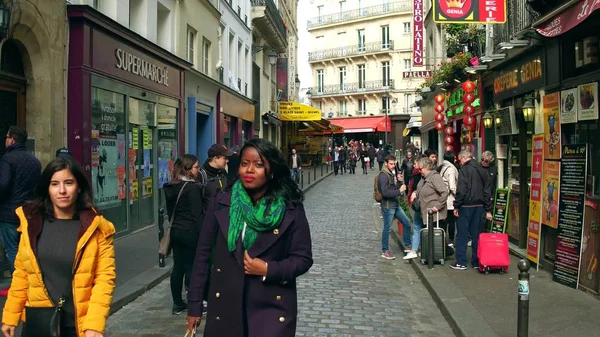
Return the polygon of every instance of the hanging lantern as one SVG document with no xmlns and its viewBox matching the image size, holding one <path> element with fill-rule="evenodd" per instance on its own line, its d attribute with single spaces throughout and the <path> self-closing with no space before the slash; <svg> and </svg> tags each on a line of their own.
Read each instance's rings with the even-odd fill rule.
<svg viewBox="0 0 600 337">
<path fill-rule="evenodd" d="M 475 117 L 471 116 L 468 116 L 463 119 L 463 124 L 468 128 L 471 130 L 474 130 L 476 122 L 476 121 Z"/>
<path fill-rule="evenodd" d="M 472 81 L 468 80 L 464 82 L 463 81 L 462 88 L 463 90 L 468 93 L 472 93 L 475 89 L 475 85 Z"/>
<path fill-rule="evenodd" d="M 444 114 L 440 113 L 436 113 L 434 117 L 435 121 L 440 122 L 444 122 L 445 118 Z"/>
<path fill-rule="evenodd" d="M 445 144 L 448 145 L 454 144 L 454 137 L 451 135 L 447 135 L 444 139 Z"/>
<path fill-rule="evenodd" d="M 471 93 L 465 93 L 463 96 L 463 102 L 466 104 L 470 104 L 474 102 L 475 96 Z"/>
<path fill-rule="evenodd" d="M 444 149 L 445 152 L 454 152 L 454 146 L 449 144 L 445 146 Z"/>
<path fill-rule="evenodd" d="M 435 111 L 439 113 L 443 113 L 445 110 L 445 109 L 444 105 L 440 104 L 437 104 L 435 107 Z"/>
<path fill-rule="evenodd" d="M 466 115 L 470 116 L 474 114 L 475 112 L 475 108 L 471 105 L 469 104 L 464 106 L 463 111 L 465 114 Z"/>
<path fill-rule="evenodd" d="M 453 127 L 451 126 L 447 126 L 444 131 L 445 131 L 446 136 L 447 135 L 453 135 L 454 133 Z"/>
<path fill-rule="evenodd" d="M 434 97 L 434 101 L 438 104 L 442 104 L 445 100 L 445 96 L 443 94 L 439 94 Z"/>
<path fill-rule="evenodd" d="M 439 131 L 441 131 L 444 127 L 444 123 L 439 121 L 435 123 L 435 129 Z"/>
</svg>

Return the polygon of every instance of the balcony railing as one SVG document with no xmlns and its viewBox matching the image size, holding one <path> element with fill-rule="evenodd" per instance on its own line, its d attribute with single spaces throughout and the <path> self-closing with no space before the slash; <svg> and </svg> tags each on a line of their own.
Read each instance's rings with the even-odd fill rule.
<svg viewBox="0 0 600 337">
<path fill-rule="evenodd" d="M 344 57 L 360 55 L 370 53 L 374 53 L 384 51 L 389 51 L 394 49 L 394 42 L 391 40 L 386 42 L 373 42 L 362 45 L 355 45 L 319 50 L 313 52 L 309 52 L 308 59 L 309 57 L 309 61 L 315 61 L 327 59 L 341 58 Z"/>
<path fill-rule="evenodd" d="M 395 89 L 394 81 L 395 80 L 391 79 L 386 81 L 382 80 L 368 81 L 347 83 L 341 84 L 327 85 L 320 87 L 314 88 L 312 95 L 314 97 L 318 96 L 333 95 L 356 94 L 381 91 L 391 90 Z"/>
<path fill-rule="evenodd" d="M 284 23 L 280 13 L 275 4 L 272 0 L 251 0 L 251 4 L 253 7 L 260 6 L 265 6 L 268 13 L 274 18 L 275 24 L 282 35 L 284 39 L 287 39 L 287 31 Z"/>
<path fill-rule="evenodd" d="M 526 1 L 516 0 L 518 1 L 507 1 L 507 19 L 506 24 L 498 25 L 493 25 L 494 42 L 496 45 L 501 42 L 508 42 L 512 39 L 517 39 L 525 30 L 529 29 L 539 16 L 540 15 L 528 8 Z"/>
<path fill-rule="evenodd" d="M 396 12 L 413 12 L 413 1 L 400 1 L 392 3 L 376 5 L 352 10 L 344 11 L 337 13 L 315 17 L 308 20 L 307 24 L 307 28 L 312 28 L 334 23 L 343 22 L 361 18 L 365 18 Z"/>
</svg>

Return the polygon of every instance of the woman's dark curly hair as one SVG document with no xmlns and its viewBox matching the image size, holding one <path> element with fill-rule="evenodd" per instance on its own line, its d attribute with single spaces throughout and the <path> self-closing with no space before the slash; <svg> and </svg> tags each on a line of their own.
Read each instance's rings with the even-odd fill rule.
<svg viewBox="0 0 600 337">
<path fill-rule="evenodd" d="M 66 169 L 69 170 L 76 180 L 80 191 L 76 201 L 76 218 L 79 211 L 94 208 L 92 189 L 80 165 L 72 159 L 67 157 L 58 157 L 47 165 L 43 171 L 37 184 L 34 195 L 34 199 L 31 203 L 34 213 L 42 213 L 46 218 L 51 220 L 55 218 L 54 207 L 49 194 L 49 188 L 52 178 L 55 173 Z"/>
<path fill-rule="evenodd" d="M 240 152 L 241 157 L 247 148 L 252 147 L 256 149 L 262 160 L 269 163 L 269 169 L 266 173 L 268 186 L 264 196 L 267 201 L 272 201 L 281 195 L 289 204 L 298 205 L 302 203 L 304 199 L 304 193 L 292 178 L 290 170 L 285 161 L 282 152 L 272 143 L 264 139 L 256 138 L 245 143 Z"/>
</svg>

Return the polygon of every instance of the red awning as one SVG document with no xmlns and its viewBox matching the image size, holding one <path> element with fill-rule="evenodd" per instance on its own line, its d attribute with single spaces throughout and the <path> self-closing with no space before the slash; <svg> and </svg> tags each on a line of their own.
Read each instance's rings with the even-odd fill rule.
<svg viewBox="0 0 600 337">
<path fill-rule="evenodd" d="M 391 132 L 391 121 L 390 117 L 380 116 L 375 117 L 362 117 L 348 118 L 330 119 L 329 121 L 333 124 L 343 127 L 345 133 L 357 133 L 382 132 L 386 132 L 386 118 L 387 120 L 387 132 Z"/>
<path fill-rule="evenodd" d="M 600 9 L 600 1 L 576 0 L 572 0 L 565 3 L 550 13 L 542 17 L 533 24 L 533 28 L 540 34 L 546 37 L 556 37 L 572 29 L 588 18 L 595 10 Z"/>
</svg>

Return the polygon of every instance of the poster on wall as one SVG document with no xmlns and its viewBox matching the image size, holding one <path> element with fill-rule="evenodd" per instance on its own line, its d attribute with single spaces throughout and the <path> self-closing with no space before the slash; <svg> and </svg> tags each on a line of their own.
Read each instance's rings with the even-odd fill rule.
<svg viewBox="0 0 600 337">
<path fill-rule="evenodd" d="M 580 85 L 577 89 L 579 93 L 578 98 L 578 121 L 587 120 L 597 120 L 599 115 L 598 114 L 598 83 L 591 83 L 587 84 Z"/>
<path fill-rule="evenodd" d="M 542 189 L 543 162 L 544 134 L 535 134 L 532 139 L 532 154 L 531 175 L 530 198 L 529 218 L 527 244 L 527 259 L 537 264 L 537 269 L 539 269 L 538 261 L 539 261 L 541 226 L 542 206 Z"/>
<path fill-rule="evenodd" d="M 160 159 L 158 162 L 158 177 L 159 175 L 158 187 L 159 189 L 163 187 L 163 185 L 167 183 L 170 179 L 170 172 L 168 168 L 168 164 L 169 162 L 168 160 Z"/>
<path fill-rule="evenodd" d="M 579 95 L 577 95 L 578 89 L 576 88 L 565 90 L 560 92 L 561 97 L 560 116 L 560 124 L 568 124 L 577 122 L 578 99 Z"/>
<path fill-rule="evenodd" d="M 493 233 L 504 233 L 506 229 L 508 211 L 508 207 L 510 195 L 509 189 L 501 188 L 497 188 L 495 192 L 493 211 L 492 218 L 492 222 L 490 232 Z"/>
<path fill-rule="evenodd" d="M 542 187 L 542 207 L 543 205 L 542 220 L 543 224 L 556 229 L 558 225 L 558 196 L 560 188 L 560 162 L 556 161 L 550 161 L 544 160 L 543 164 Z"/>
<path fill-rule="evenodd" d="M 556 249 L 556 260 L 553 275 L 553 280 L 569 287 L 577 289 L 579 283 L 582 246 L 583 227 L 585 204 L 585 184 L 587 172 L 587 144 L 573 144 L 563 146 L 560 176 L 560 200 Z"/>
<path fill-rule="evenodd" d="M 98 157 L 97 161 L 92 163 L 92 178 L 94 194 L 94 204 L 101 209 L 112 207 L 119 204 L 120 200 L 118 196 L 118 187 L 119 185 L 117 173 L 117 166 L 119 153 L 117 139 L 102 138 L 98 138 L 95 149 Z"/>
<path fill-rule="evenodd" d="M 126 199 L 126 180 L 125 182 L 126 171 L 125 166 L 118 166 L 117 169 L 118 189 L 118 197 L 121 201 L 122 200 Z"/>
<path fill-rule="evenodd" d="M 143 180 L 143 198 L 147 198 L 152 196 L 152 178 L 150 177 L 145 177 Z"/>
<path fill-rule="evenodd" d="M 149 177 L 151 173 L 150 170 L 151 169 L 150 164 L 151 160 L 150 159 L 150 150 L 144 149 L 143 152 L 143 176 L 145 177 Z"/>
<path fill-rule="evenodd" d="M 544 132 L 544 160 L 556 160 L 560 159 L 561 151 L 560 119 L 559 94 L 558 92 L 546 95 L 542 97 Z"/>
</svg>

